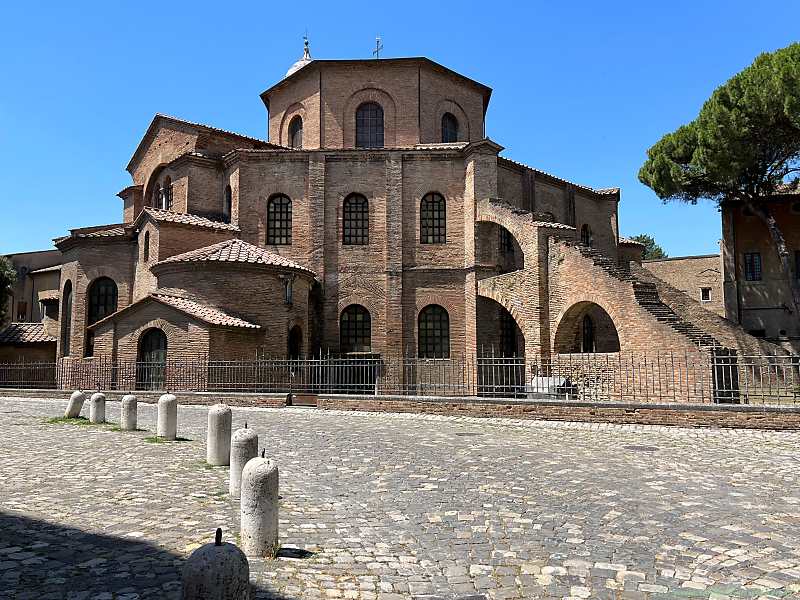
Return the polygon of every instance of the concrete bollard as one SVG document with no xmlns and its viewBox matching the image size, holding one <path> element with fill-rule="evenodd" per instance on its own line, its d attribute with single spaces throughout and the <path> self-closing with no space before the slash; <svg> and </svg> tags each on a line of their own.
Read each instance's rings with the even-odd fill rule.
<svg viewBox="0 0 800 600">
<path fill-rule="evenodd" d="M 137 428 L 137 419 L 138 403 L 136 395 L 126 395 L 121 399 L 120 429 L 124 431 L 135 431 Z"/>
<path fill-rule="evenodd" d="M 173 442 L 177 436 L 177 398 L 171 394 L 165 394 L 160 397 L 158 402 L 157 431 L 157 436 Z"/>
<path fill-rule="evenodd" d="M 245 428 L 236 430 L 232 437 L 230 455 L 230 472 L 229 493 L 232 498 L 240 498 L 241 489 L 242 471 L 249 460 L 256 457 L 258 453 L 258 436 L 255 431 L 248 429 L 245 423 Z"/>
<path fill-rule="evenodd" d="M 104 394 L 98 392 L 91 395 L 89 407 L 90 409 L 90 415 L 89 419 L 91 423 L 105 423 L 105 412 L 106 398 Z"/>
<path fill-rule="evenodd" d="M 207 464 L 214 466 L 230 465 L 232 414 L 231 408 L 224 404 L 215 404 L 209 408 L 208 414 L 207 441 Z"/>
<path fill-rule="evenodd" d="M 64 418 L 76 418 L 79 416 L 86 398 L 85 392 L 80 391 L 74 391 L 70 397 L 67 409 L 65 411 Z"/>
<path fill-rule="evenodd" d="M 279 548 L 278 533 L 278 507 L 279 479 L 277 466 L 272 460 L 257 457 L 250 460 L 245 466 L 242 474 L 240 516 L 242 548 L 246 555 L 258 557 L 274 557 Z"/>
<path fill-rule="evenodd" d="M 245 555 L 235 544 L 221 542 L 222 530 L 217 528 L 214 544 L 206 544 L 195 550 L 187 560 L 183 572 L 182 600 L 250 600 L 249 564 Z"/>
</svg>

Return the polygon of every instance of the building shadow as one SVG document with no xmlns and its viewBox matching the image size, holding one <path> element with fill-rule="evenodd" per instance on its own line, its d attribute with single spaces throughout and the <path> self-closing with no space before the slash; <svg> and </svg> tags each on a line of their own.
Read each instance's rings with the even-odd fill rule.
<svg viewBox="0 0 800 600">
<path fill-rule="evenodd" d="M 58 524 L 0 511 L 0 600 L 54 599 L 74 600 L 97 597 L 177 600 L 181 598 L 181 580 L 185 557 L 139 539 L 92 533 Z M 254 572 L 259 568 L 251 562 L 251 576 L 252 596 L 253 600 L 295 600 L 295 598 L 281 594 L 263 584 L 253 585 Z"/>
</svg>

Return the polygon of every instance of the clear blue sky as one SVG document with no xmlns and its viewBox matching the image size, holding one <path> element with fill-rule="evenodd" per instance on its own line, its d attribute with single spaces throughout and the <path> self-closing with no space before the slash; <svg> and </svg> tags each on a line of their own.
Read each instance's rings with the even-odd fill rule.
<svg viewBox="0 0 800 600">
<path fill-rule="evenodd" d="M 487 134 L 507 148 L 502 154 L 573 181 L 597 187 L 621 186 L 620 224 L 622 234 L 652 233 L 671 255 L 717 252 L 720 226 L 714 206 L 663 205 L 635 176 L 648 148 L 664 133 L 692 119 L 713 89 L 751 62 L 758 53 L 783 47 L 799 38 L 797 2 L 746 1 L 598 2 L 428 2 L 391 3 L 350 2 L 82 2 L 10 3 L 4 6 L 0 30 L 0 254 L 52 247 L 51 239 L 74 227 L 120 221 L 122 201 L 114 195 L 131 182 L 124 167 L 156 111 L 259 137 L 266 137 L 266 112 L 257 95 L 280 78 L 302 51 L 302 36 L 307 29 L 314 58 L 369 58 L 377 34 L 382 35 L 385 57 L 424 55 L 495 89 L 487 117 Z"/>
</svg>

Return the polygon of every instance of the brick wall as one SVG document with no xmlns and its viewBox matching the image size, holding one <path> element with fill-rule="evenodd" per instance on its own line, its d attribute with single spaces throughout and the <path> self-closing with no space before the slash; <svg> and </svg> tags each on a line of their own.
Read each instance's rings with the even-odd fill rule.
<svg viewBox="0 0 800 600">
<path fill-rule="evenodd" d="M 649 260 L 643 262 L 642 266 L 662 280 L 699 302 L 704 308 L 721 316 L 725 316 L 722 285 L 721 260 L 718 255 L 696 256 Z M 710 301 L 702 301 L 702 288 L 708 288 L 710 296 Z"/>
</svg>

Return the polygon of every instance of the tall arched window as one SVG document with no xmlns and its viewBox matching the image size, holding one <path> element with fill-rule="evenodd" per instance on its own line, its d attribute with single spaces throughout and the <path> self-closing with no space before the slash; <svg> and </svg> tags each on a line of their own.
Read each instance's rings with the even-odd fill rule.
<svg viewBox="0 0 800 600">
<path fill-rule="evenodd" d="M 280 194 L 271 198 L 268 203 L 267 220 L 267 244 L 272 245 L 291 245 L 292 241 L 292 203 L 290 198 L 284 195 Z"/>
<path fill-rule="evenodd" d="M 457 142 L 459 137 L 459 124 L 457 118 L 452 114 L 448 112 L 443 114 L 441 121 L 441 137 L 443 143 L 450 143 Z"/>
<path fill-rule="evenodd" d="M 289 147 L 297 149 L 301 149 L 303 145 L 303 125 L 302 118 L 298 115 L 297 115 L 291 119 L 288 131 L 288 137 Z"/>
<path fill-rule="evenodd" d="M 232 208 L 232 190 L 230 185 L 227 185 L 225 189 L 223 207 L 223 212 L 224 222 L 229 223 L 231 222 Z"/>
<path fill-rule="evenodd" d="M 367 102 L 360 105 L 356 111 L 356 147 L 361 148 L 382 148 L 384 145 L 384 115 L 382 107 L 378 104 L 374 102 Z"/>
<path fill-rule="evenodd" d="M 297 359 L 301 358 L 302 352 L 302 328 L 298 325 L 294 325 L 289 331 L 287 342 L 287 354 L 289 359 Z"/>
<path fill-rule="evenodd" d="M 150 328 L 143 333 L 139 341 L 136 370 L 136 388 L 142 390 L 157 390 L 164 389 L 166 371 L 167 349 L 167 337 L 162 329 Z"/>
<path fill-rule="evenodd" d="M 444 197 L 437 193 L 428 193 L 422 198 L 420 206 L 420 243 L 425 244 L 446 243 L 446 205 Z"/>
<path fill-rule="evenodd" d="M 340 348 L 343 353 L 358 352 L 367 352 L 371 351 L 371 317 L 369 312 L 365 307 L 355 304 L 345 308 L 340 317 Z"/>
<path fill-rule="evenodd" d="M 588 314 L 583 317 L 582 324 L 582 338 L 581 351 L 584 353 L 592 353 L 596 351 L 595 334 L 595 330 L 594 323 L 591 317 Z"/>
<path fill-rule="evenodd" d="M 145 262 L 149 261 L 150 247 L 150 232 L 148 231 L 144 233 L 143 242 L 143 252 L 142 250 L 143 257 L 143 261 Z"/>
<path fill-rule="evenodd" d="M 163 198 L 163 204 L 161 208 L 165 210 L 171 210 L 173 205 L 173 194 L 171 178 L 168 176 L 165 181 L 164 185 Z"/>
<path fill-rule="evenodd" d="M 367 198 L 359 194 L 351 194 L 344 200 L 343 207 L 343 236 L 342 241 L 343 245 L 365 245 L 369 243 L 369 206 Z"/>
<path fill-rule="evenodd" d="M 584 224 L 581 229 L 581 243 L 587 246 L 593 246 L 593 235 L 591 229 L 588 224 Z"/>
<path fill-rule="evenodd" d="M 443 307 L 438 305 L 429 305 L 420 312 L 418 319 L 418 355 L 422 358 L 449 358 L 450 354 L 449 325 L 449 315 Z"/>
<path fill-rule="evenodd" d="M 62 295 L 61 319 L 62 329 L 62 336 L 61 340 L 62 356 L 70 356 L 71 336 L 72 312 L 72 282 L 68 280 L 64 287 Z"/>
<path fill-rule="evenodd" d="M 87 327 L 112 314 L 117 310 L 118 293 L 116 283 L 111 279 L 107 277 L 100 277 L 92 282 L 87 291 L 88 305 L 86 326 Z M 94 348 L 94 332 L 90 331 L 87 333 L 84 351 L 85 356 L 92 356 Z"/>
</svg>

